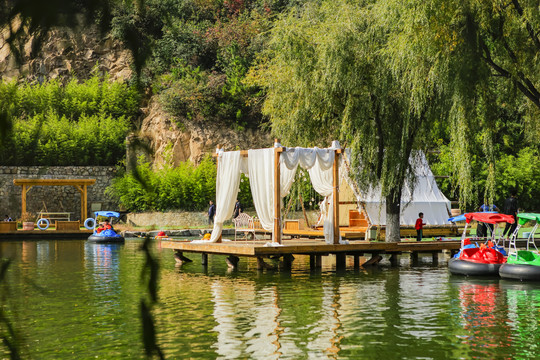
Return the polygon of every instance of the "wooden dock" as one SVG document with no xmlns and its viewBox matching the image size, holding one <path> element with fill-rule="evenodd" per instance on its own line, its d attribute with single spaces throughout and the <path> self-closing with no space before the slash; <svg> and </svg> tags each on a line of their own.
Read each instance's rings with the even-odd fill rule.
<svg viewBox="0 0 540 360">
<path fill-rule="evenodd" d="M 82 229 L 80 230 L 26 230 L 18 230 L 14 231 L 0 232 L 0 240 L 46 240 L 69 239 L 87 239 L 93 232 L 92 230 Z"/>
<path fill-rule="evenodd" d="M 410 253 L 411 261 L 416 261 L 420 253 L 427 253 L 432 254 L 434 262 L 438 261 L 438 254 L 447 251 L 454 255 L 460 248 L 460 240 L 444 241 L 430 241 L 414 242 L 410 241 L 395 243 L 360 241 L 351 241 L 347 244 L 327 244 L 324 240 L 308 239 L 291 239 L 282 241 L 283 246 L 267 246 L 268 241 L 225 241 L 221 243 L 195 243 L 185 240 L 161 240 L 161 248 L 174 249 L 176 258 L 179 263 L 190 260 L 183 253 L 200 253 L 203 257 L 203 264 L 206 264 L 208 254 L 226 255 L 230 266 L 235 267 L 240 257 L 255 257 L 259 259 L 260 269 L 265 268 L 264 259 L 282 257 L 286 267 L 290 267 L 295 255 L 310 255 L 310 267 L 315 268 L 320 267 L 322 256 L 335 255 L 336 259 L 336 268 L 341 269 L 345 268 L 346 256 L 354 256 L 354 267 L 360 267 L 360 257 L 366 254 L 371 255 L 371 259 L 367 260 L 366 264 L 373 264 L 379 262 L 384 254 L 390 254 L 389 260 L 392 265 L 397 265 L 397 255 L 404 253 Z"/>
<path fill-rule="evenodd" d="M 324 233 L 322 228 L 308 229 L 289 229 L 285 228 L 282 232 L 284 237 L 299 238 L 317 238 L 321 239 L 324 238 Z M 450 226 L 444 227 L 435 227 L 425 228 L 423 234 L 424 238 L 437 237 L 457 237 L 461 235 L 461 231 L 455 226 Z M 339 228 L 342 239 L 349 240 L 364 240 L 366 235 L 366 228 L 340 226 Z M 416 238 L 416 230 L 412 227 L 402 227 L 400 229 L 400 236 L 403 238 Z M 378 233 L 374 227 L 372 230 L 378 241 L 384 241 L 385 235 L 385 229 L 380 229 Z M 254 231 L 258 234 L 271 235 L 272 232 L 257 227 Z"/>
<path fill-rule="evenodd" d="M 389 255 L 388 259 L 393 267 L 398 265 L 398 254 L 410 254 L 411 264 L 417 262 L 420 254 L 431 254 L 433 263 L 438 263 L 439 254 L 445 252 L 452 256 L 460 250 L 461 240 L 425 241 L 404 241 L 396 243 L 389 243 L 377 241 L 349 241 L 349 244 L 327 244 L 324 240 L 310 239 L 298 239 L 282 240 L 283 246 L 268 246 L 268 241 L 253 240 L 249 241 L 225 241 L 221 243 L 206 243 L 198 242 L 194 243 L 188 240 L 161 240 L 161 248 L 172 249 L 178 263 L 191 262 L 183 253 L 197 253 L 202 254 L 202 264 L 207 266 L 208 254 L 228 256 L 227 261 L 230 267 L 236 267 L 240 257 L 254 257 L 258 259 L 258 269 L 264 269 L 272 267 L 263 262 L 267 258 L 282 258 L 284 267 L 290 269 L 295 255 L 310 255 L 310 268 L 320 268 L 322 263 L 321 256 L 335 255 L 336 269 L 346 269 L 346 256 L 353 256 L 355 268 L 363 266 L 376 264 L 382 259 L 382 255 Z M 527 239 L 519 239 L 515 242 L 518 248 L 525 248 Z M 363 263 L 360 262 L 360 257 L 371 254 L 371 258 Z M 508 246 L 508 242 L 504 245 Z"/>
</svg>

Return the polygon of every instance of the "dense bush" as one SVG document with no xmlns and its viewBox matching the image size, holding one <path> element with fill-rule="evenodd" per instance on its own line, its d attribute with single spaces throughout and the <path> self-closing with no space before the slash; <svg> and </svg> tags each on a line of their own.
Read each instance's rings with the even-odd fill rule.
<svg viewBox="0 0 540 360">
<path fill-rule="evenodd" d="M 534 212 L 540 211 L 540 172 L 540 168 L 534 165 L 540 163 L 540 155 L 537 149 L 530 147 L 524 147 L 515 154 L 510 154 L 502 152 L 496 154 L 494 174 L 495 178 L 495 197 L 492 202 L 502 209 L 505 200 L 514 190 L 518 198 L 520 207 L 523 211 Z M 482 156 L 473 156 L 471 163 L 473 172 L 472 176 L 475 187 L 476 202 L 470 205 L 467 210 L 474 210 L 484 203 L 484 195 L 486 191 L 486 180 L 488 176 L 488 164 Z M 451 159 L 454 155 L 452 149 L 447 146 L 441 146 L 442 150 L 437 162 L 433 162 L 432 169 L 435 175 L 451 175 L 453 170 Z M 454 198 L 454 191 L 452 177 L 439 179 L 438 183 L 444 193 L 450 198 Z"/>
<path fill-rule="evenodd" d="M 142 158 L 139 159 L 137 170 L 133 173 L 126 173 L 114 180 L 112 186 L 107 189 L 107 193 L 117 200 L 129 211 L 148 211 L 152 210 L 163 211 L 176 209 L 192 211 L 197 210 L 207 210 L 209 200 L 215 200 L 216 172 L 216 167 L 211 157 L 207 156 L 197 167 L 189 162 L 182 163 L 179 167 L 166 166 L 154 171 L 149 163 Z M 250 206 L 252 202 L 247 178 L 243 177 L 240 188 L 239 199 L 245 206 Z"/>
<path fill-rule="evenodd" d="M 144 85 L 153 85 L 154 92 L 160 94 L 160 99 L 165 108 L 180 123 L 187 121 L 199 121 L 218 124 L 240 129 L 248 127 L 257 128 L 263 121 L 259 106 L 259 88 L 246 85 L 245 79 L 249 68 L 262 50 L 266 33 L 278 12 L 289 6 L 289 1 L 239 0 L 210 1 L 206 0 L 166 1 L 151 0 L 145 3 L 145 11 L 127 6 L 119 11 L 113 22 L 113 33 L 128 45 L 135 39 L 141 47 L 141 52 L 148 53 L 146 66 L 141 77 Z"/>
<path fill-rule="evenodd" d="M 123 83 L 111 82 L 106 78 L 100 78 L 96 76 L 81 84 L 75 79 L 64 86 L 55 80 L 41 84 L 23 84 L 0 82 L 0 93 L 2 112 L 7 113 L 12 120 L 10 133 L 0 141 L 0 164 L 5 165 L 114 165 L 125 156 L 125 138 L 130 128 L 132 120 L 138 112 L 140 98 L 137 91 Z"/>
</svg>

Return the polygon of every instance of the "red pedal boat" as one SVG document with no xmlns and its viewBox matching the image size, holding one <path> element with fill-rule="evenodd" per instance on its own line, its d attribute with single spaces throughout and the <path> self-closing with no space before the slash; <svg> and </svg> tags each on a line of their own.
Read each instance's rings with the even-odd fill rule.
<svg viewBox="0 0 540 360">
<path fill-rule="evenodd" d="M 495 240 L 496 227 L 501 223 L 514 223 L 514 219 L 511 215 L 507 215 L 495 213 L 465 213 L 466 225 L 462 237 L 461 249 L 458 255 L 449 261 L 449 271 L 453 274 L 472 276 L 498 276 L 499 267 L 506 262 L 506 257 L 499 249 L 498 245 Z M 475 246 L 465 237 L 468 225 L 474 220 L 494 225 L 495 229 L 492 233 L 491 238 L 484 243 Z"/>
</svg>

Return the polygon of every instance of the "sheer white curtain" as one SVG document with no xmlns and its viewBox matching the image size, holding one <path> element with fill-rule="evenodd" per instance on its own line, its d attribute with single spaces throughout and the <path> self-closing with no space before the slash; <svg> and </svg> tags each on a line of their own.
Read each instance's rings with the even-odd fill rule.
<svg viewBox="0 0 540 360">
<path fill-rule="evenodd" d="M 248 150 L 248 163 L 250 184 L 254 205 L 262 227 L 269 231 L 273 230 L 274 218 L 274 170 L 275 152 L 274 148 L 265 149 Z M 280 174 L 280 192 L 282 198 L 288 194 L 293 183 L 298 163 L 292 164 L 290 168 L 281 159 Z"/>
<path fill-rule="evenodd" d="M 314 188 L 321 196 L 328 197 L 330 203 L 323 215 L 325 218 L 323 226 L 326 243 L 333 243 L 334 231 L 334 223 L 333 214 L 330 210 L 333 206 L 333 165 L 335 158 L 335 149 L 339 147 L 339 143 L 335 143 L 332 148 L 322 149 L 316 148 L 288 148 L 282 155 L 283 163 L 289 169 L 294 167 L 296 172 L 296 166 L 299 165 L 303 168 L 307 169 Z"/>
<path fill-rule="evenodd" d="M 238 195 L 241 172 L 245 169 L 245 159 L 242 158 L 240 151 L 226 152 L 222 151 L 218 153 L 218 164 L 216 184 L 216 214 L 214 220 L 214 227 L 211 235 L 210 242 L 216 242 L 221 235 L 224 221 L 231 218 L 234 210 L 234 205 Z"/>
<path fill-rule="evenodd" d="M 274 148 L 265 149 L 249 150 L 247 162 L 241 155 L 239 151 L 229 152 L 219 152 L 218 157 L 218 169 L 216 185 L 216 213 L 214 227 L 210 241 L 214 242 L 218 240 L 222 232 L 223 222 L 231 217 L 234 209 L 234 204 L 238 193 L 241 172 L 249 172 L 250 184 L 254 205 L 262 227 L 266 230 L 272 231 L 274 224 L 274 168 L 275 152 Z M 282 198 L 288 194 L 292 185 L 298 165 L 308 170 L 314 188 L 321 196 L 330 197 L 330 209 L 332 208 L 333 198 L 333 174 L 332 167 L 335 157 L 335 150 L 339 145 L 327 149 L 311 148 L 288 148 L 280 155 L 280 193 Z M 326 243 L 333 243 L 333 234 L 334 224 L 332 212 L 327 210 L 324 224 L 324 230 Z"/>
<path fill-rule="evenodd" d="M 274 210 L 274 190 L 274 148 L 264 149 L 248 150 L 248 164 L 250 184 L 254 206 L 262 227 L 269 231 L 273 230 Z"/>
</svg>

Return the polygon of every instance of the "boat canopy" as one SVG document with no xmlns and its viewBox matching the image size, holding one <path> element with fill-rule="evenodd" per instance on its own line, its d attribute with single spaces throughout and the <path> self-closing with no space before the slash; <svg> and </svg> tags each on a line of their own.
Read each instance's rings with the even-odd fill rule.
<svg viewBox="0 0 540 360">
<path fill-rule="evenodd" d="M 474 220 L 485 223 L 496 224 L 504 222 L 509 223 L 514 223 L 515 221 L 512 215 L 501 214 L 497 213 L 476 212 L 474 213 L 468 213 L 464 214 L 466 219 L 466 222 L 469 223 Z"/>
<path fill-rule="evenodd" d="M 120 213 L 113 211 L 94 211 L 95 217 L 101 216 L 106 217 L 113 217 L 118 218 L 120 217 Z"/>
<path fill-rule="evenodd" d="M 523 225 L 529 221 L 535 221 L 538 223 L 540 223 L 540 214 L 536 213 L 520 213 L 517 215 L 518 219 L 518 223 L 521 225 Z"/>
<path fill-rule="evenodd" d="M 448 219 L 448 221 L 453 222 L 465 221 L 466 219 L 465 214 L 462 214 L 455 216 Z M 495 211 L 489 211 L 485 212 L 482 213 L 494 214 L 498 212 Z"/>
</svg>

